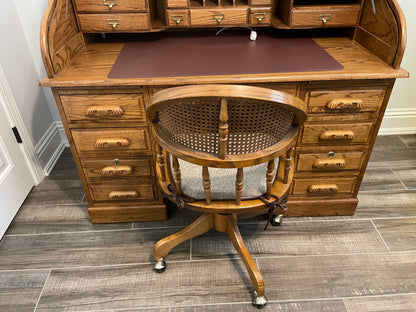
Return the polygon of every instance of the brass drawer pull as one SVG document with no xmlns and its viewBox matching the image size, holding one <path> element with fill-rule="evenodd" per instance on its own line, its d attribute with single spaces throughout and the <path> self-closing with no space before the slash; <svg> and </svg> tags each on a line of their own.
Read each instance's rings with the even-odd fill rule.
<svg viewBox="0 0 416 312">
<path fill-rule="evenodd" d="M 115 5 L 117 5 L 117 0 L 104 0 L 103 3 L 104 5 L 108 6 L 109 10 L 110 9 Z"/>
<path fill-rule="evenodd" d="M 332 16 L 331 14 L 322 14 L 324 15 L 319 15 L 318 20 L 322 22 L 325 26 L 327 23 L 327 22 L 331 20 Z"/>
<path fill-rule="evenodd" d="M 361 110 L 363 107 L 363 100 L 361 99 L 334 99 L 329 102 L 326 106 L 328 109 L 333 110 Z"/>
<path fill-rule="evenodd" d="M 107 19 L 107 24 L 112 26 L 113 30 L 114 29 L 118 26 L 116 25 L 120 25 L 120 20 L 118 19 Z"/>
<path fill-rule="evenodd" d="M 139 193 L 136 191 L 112 191 L 108 196 L 109 199 L 112 200 L 122 199 L 137 198 L 139 197 Z"/>
<path fill-rule="evenodd" d="M 216 20 L 218 24 L 224 19 L 225 19 L 225 14 L 213 14 L 212 17 L 212 19 Z"/>
<path fill-rule="evenodd" d="M 316 194 L 317 193 L 323 193 L 334 194 L 338 193 L 338 186 L 335 184 L 323 184 L 321 185 L 312 185 L 308 187 L 307 192 Z"/>
<path fill-rule="evenodd" d="M 87 116 L 92 117 L 102 116 L 113 117 L 119 117 L 123 115 L 124 113 L 123 109 L 119 106 L 114 105 L 114 106 L 108 105 L 110 106 L 92 106 L 88 107 L 87 112 Z"/>
<path fill-rule="evenodd" d="M 131 143 L 128 139 L 124 138 L 120 139 L 114 139 L 108 138 L 110 139 L 99 139 L 95 142 L 94 146 L 97 148 L 110 148 L 123 147 L 127 147 L 131 145 Z"/>
<path fill-rule="evenodd" d="M 185 15 L 180 14 L 182 15 L 171 15 L 171 20 L 175 22 L 176 22 L 177 25 L 179 25 L 182 20 L 183 22 L 184 16 Z"/>
<path fill-rule="evenodd" d="M 326 131 L 324 132 L 319 136 L 320 140 L 327 141 L 351 141 L 354 139 L 354 135 L 353 131 L 349 130 L 334 130 L 332 131 Z"/>
<path fill-rule="evenodd" d="M 264 19 L 266 18 L 266 13 L 262 12 L 256 12 L 258 13 L 254 13 L 253 16 L 259 23 Z"/>
<path fill-rule="evenodd" d="M 110 166 L 104 167 L 101 171 L 101 175 L 104 176 L 128 176 L 133 174 L 133 168 L 130 166 L 124 165 L 120 165 L 118 166 Z"/>
<path fill-rule="evenodd" d="M 345 160 L 343 159 L 328 159 L 326 160 L 318 159 L 313 162 L 312 167 L 315 169 L 344 169 L 346 165 Z"/>
</svg>

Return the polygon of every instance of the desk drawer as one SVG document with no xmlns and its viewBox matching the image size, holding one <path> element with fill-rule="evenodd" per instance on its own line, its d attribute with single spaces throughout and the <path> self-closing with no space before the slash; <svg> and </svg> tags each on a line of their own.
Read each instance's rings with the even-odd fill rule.
<svg viewBox="0 0 416 312">
<path fill-rule="evenodd" d="M 99 13 L 104 13 L 127 12 L 145 12 L 147 9 L 147 0 L 86 0 L 75 0 L 76 7 L 78 12 Z"/>
<path fill-rule="evenodd" d="M 189 27 L 190 25 L 189 15 L 189 11 L 187 10 L 166 10 L 166 23 L 168 26 L 177 27 Z"/>
<path fill-rule="evenodd" d="M 190 9 L 191 19 L 191 26 L 214 26 L 219 27 L 229 25 L 247 25 L 247 17 L 248 9 L 224 9 L 218 8 L 220 9 Z"/>
<path fill-rule="evenodd" d="M 138 185 L 134 185 L 131 180 L 125 180 L 120 183 L 114 185 L 98 184 L 94 184 L 90 185 L 90 188 L 93 201 L 99 202 L 106 201 L 115 201 L 119 202 L 121 201 L 125 202 L 127 201 L 154 200 L 157 198 L 154 184 Z"/>
<path fill-rule="evenodd" d="M 305 27 L 336 27 L 355 26 L 357 22 L 360 9 L 360 5 L 332 5 L 334 6 L 327 5 L 323 6 L 315 5 L 306 5 L 304 6 L 294 6 L 292 12 L 292 18 L 290 26 L 302 28 Z"/>
<path fill-rule="evenodd" d="M 336 178 L 314 179 L 313 178 L 307 179 L 294 179 L 293 186 L 292 194 L 294 195 L 305 196 L 309 197 L 310 196 L 320 196 L 324 197 L 331 196 L 349 196 L 353 194 L 354 189 L 356 182 L 356 177 L 349 178 Z"/>
<path fill-rule="evenodd" d="M 386 89 L 380 88 L 381 89 L 367 90 L 312 90 L 308 92 L 306 100 L 308 103 L 308 113 L 350 113 L 373 112 L 378 111 L 382 103 Z"/>
<path fill-rule="evenodd" d="M 81 161 L 84 173 L 87 179 L 120 179 L 130 177 L 153 176 L 152 163 L 152 158 L 140 158 L 134 159 L 116 158 L 114 159 L 82 159 Z"/>
<path fill-rule="evenodd" d="M 143 95 L 139 93 L 123 94 L 95 94 L 78 95 L 63 95 L 60 97 L 65 113 L 67 119 L 69 123 L 89 122 L 98 123 L 107 123 L 111 124 L 118 123 L 122 123 L 128 121 L 146 121 L 144 102 Z"/>
<path fill-rule="evenodd" d="M 331 151 L 327 153 L 302 153 L 297 155 L 298 159 L 296 168 L 297 172 L 305 171 L 316 172 L 337 172 L 351 170 L 360 170 L 363 162 L 364 154 L 363 152 L 333 152 Z"/>
<path fill-rule="evenodd" d="M 132 151 L 142 151 L 150 149 L 148 130 L 145 126 L 138 128 L 108 129 L 96 129 L 92 130 L 88 129 L 80 129 L 72 130 L 72 135 L 74 143 L 78 153 L 99 152 L 104 152 L 109 151 L 113 152 Z"/>
<path fill-rule="evenodd" d="M 150 29 L 150 23 L 148 13 L 123 13 L 117 14 L 111 13 L 113 14 L 78 14 L 78 15 L 82 30 L 85 33 L 110 32 L 132 32 L 148 30 Z"/>
<path fill-rule="evenodd" d="M 318 144 L 322 145 L 343 144 L 363 144 L 368 142 L 370 133 L 372 128 L 373 123 L 335 124 L 313 124 L 311 123 L 304 126 L 301 142 L 303 144 Z"/>
<path fill-rule="evenodd" d="M 271 21 L 271 10 L 270 6 L 265 8 L 250 8 L 250 14 L 249 18 L 250 24 L 251 25 L 255 26 L 270 25 Z"/>
</svg>

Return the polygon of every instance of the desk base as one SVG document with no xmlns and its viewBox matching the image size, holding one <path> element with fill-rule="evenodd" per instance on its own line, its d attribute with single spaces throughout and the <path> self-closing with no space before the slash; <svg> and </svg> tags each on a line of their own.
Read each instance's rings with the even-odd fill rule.
<svg viewBox="0 0 416 312">
<path fill-rule="evenodd" d="M 158 205 L 138 206 L 128 206 L 124 207 L 116 206 L 89 206 L 88 211 L 90 217 L 91 223 L 114 223 L 123 222 L 146 221 L 164 221 L 168 219 L 167 209 L 164 204 L 156 204 Z"/>
<path fill-rule="evenodd" d="M 355 211 L 358 204 L 358 198 L 351 198 L 349 199 L 320 200 L 315 200 L 311 201 L 307 200 L 295 201 L 288 201 L 288 210 L 285 216 L 295 217 L 304 216 L 326 216 L 349 215 L 353 215 Z"/>
</svg>

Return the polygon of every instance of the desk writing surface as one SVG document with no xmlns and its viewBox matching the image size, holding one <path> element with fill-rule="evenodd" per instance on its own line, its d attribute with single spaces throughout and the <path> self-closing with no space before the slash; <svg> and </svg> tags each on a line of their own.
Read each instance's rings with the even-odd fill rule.
<svg viewBox="0 0 416 312">
<path fill-rule="evenodd" d="M 53 78 L 44 78 L 41 83 L 42 86 L 60 87 L 78 86 L 124 86 L 147 85 L 175 85 L 199 83 L 251 83 L 256 82 L 261 83 L 276 82 L 345 80 L 403 78 L 408 77 L 408 73 L 402 69 L 394 69 L 360 46 L 347 38 L 316 38 L 315 41 L 338 62 L 343 66 L 343 70 L 327 71 L 292 72 L 230 75 L 175 77 L 141 78 L 107 78 L 125 43 L 92 43 L 83 51 L 76 56 L 68 68 Z"/>
<path fill-rule="evenodd" d="M 311 38 L 278 38 L 262 35 L 252 42 L 247 36 L 216 36 L 172 38 L 162 38 L 154 41 L 134 42 L 127 42 L 118 57 L 109 74 L 108 78 L 146 78 L 227 75 L 255 74 L 270 73 L 343 70 L 343 67 Z"/>
</svg>

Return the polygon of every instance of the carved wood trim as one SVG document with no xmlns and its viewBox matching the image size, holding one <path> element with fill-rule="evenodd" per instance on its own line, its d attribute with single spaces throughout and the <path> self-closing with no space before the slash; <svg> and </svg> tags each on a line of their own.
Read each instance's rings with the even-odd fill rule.
<svg viewBox="0 0 416 312">
<path fill-rule="evenodd" d="M 127 147 L 131 145 L 131 142 L 126 138 L 108 138 L 104 139 L 99 139 L 94 143 L 95 148 L 103 148 L 101 149 L 110 148 L 123 147 Z"/>
<path fill-rule="evenodd" d="M 173 155 L 172 156 L 172 161 L 173 177 L 176 189 L 176 191 L 178 195 L 182 195 L 181 182 L 181 173 L 178 158 Z"/>
<path fill-rule="evenodd" d="M 350 130 L 333 130 L 331 131 L 326 131 L 320 134 L 319 139 L 325 141 L 352 141 L 354 138 L 354 132 Z"/>
<path fill-rule="evenodd" d="M 266 181 L 266 198 L 269 199 L 270 199 L 272 186 L 273 186 L 274 174 L 275 165 L 274 160 L 270 160 L 272 161 L 269 161 L 267 166 Z"/>
<path fill-rule="evenodd" d="M 133 198 L 137 198 L 139 197 L 139 193 L 136 191 L 112 191 L 108 196 L 109 199 L 111 200 L 124 199 Z"/>
<path fill-rule="evenodd" d="M 344 169 L 346 165 L 346 163 L 344 159 L 318 159 L 314 161 L 312 165 L 312 168 L 317 169 Z"/>
<path fill-rule="evenodd" d="M 333 194 L 338 193 L 338 185 L 334 184 L 321 184 L 317 185 L 312 185 L 308 187 L 307 192 L 310 193 L 324 193 Z"/>
<path fill-rule="evenodd" d="M 362 99 L 332 99 L 326 106 L 327 108 L 331 110 L 359 110 L 363 109 L 364 104 Z"/>
<path fill-rule="evenodd" d="M 118 165 L 117 167 L 115 166 L 110 166 L 104 167 L 101 171 L 101 175 L 104 176 L 128 176 L 133 174 L 134 172 L 133 168 L 131 166 L 125 165 Z"/>
<path fill-rule="evenodd" d="M 220 158 L 225 160 L 227 144 L 228 136 L 228 114 L 227 103 L 227 99 L 221 99 L 220 120 L 219 129 L 219 133 L 220 139 L 219 137 L 220 149 Z"/>
<path fill-rule="evenodd" d="M 162 182 L 166 182 L 165 161 L 163 150 L 161 146 L 157 144 L 157 162 L 160 170 Z"/>
<path fill-rule="evenodd" d="M 203 166 L 202 174 L 203 184 L 205 195 L 206 203 L 207 205 L 211 204 L 211 199 L 210 195 L 211 185 L 210 177 L 208 167 Z"/>
<path fill-rule="evenodd" d="M 289 181 L 289 174 L 292 167 L 293 155 L 294 151 L 294 147 L 293 147 L 288 150 L 287 151 L 284 160 L 284 182 L 286 185 Z"/>
<path fill-rule="evenodd" d="M 120 106 L 116 105 L 109 105 L 107 106 L 92 106 L 88 107 L 87 112 L 87 116 L 92 117 L 119 117 L 123 115 L 124 111 Z"/>
<path fill-rule="evenodd" d="M 236 177 L 236 181 L 235 185 L 236 189 L 236 205 L 239 205 L 241 202 L 242 195 L 244 183 L 244 175 L 243 168 L 238 168 Z"/>
</svg>

